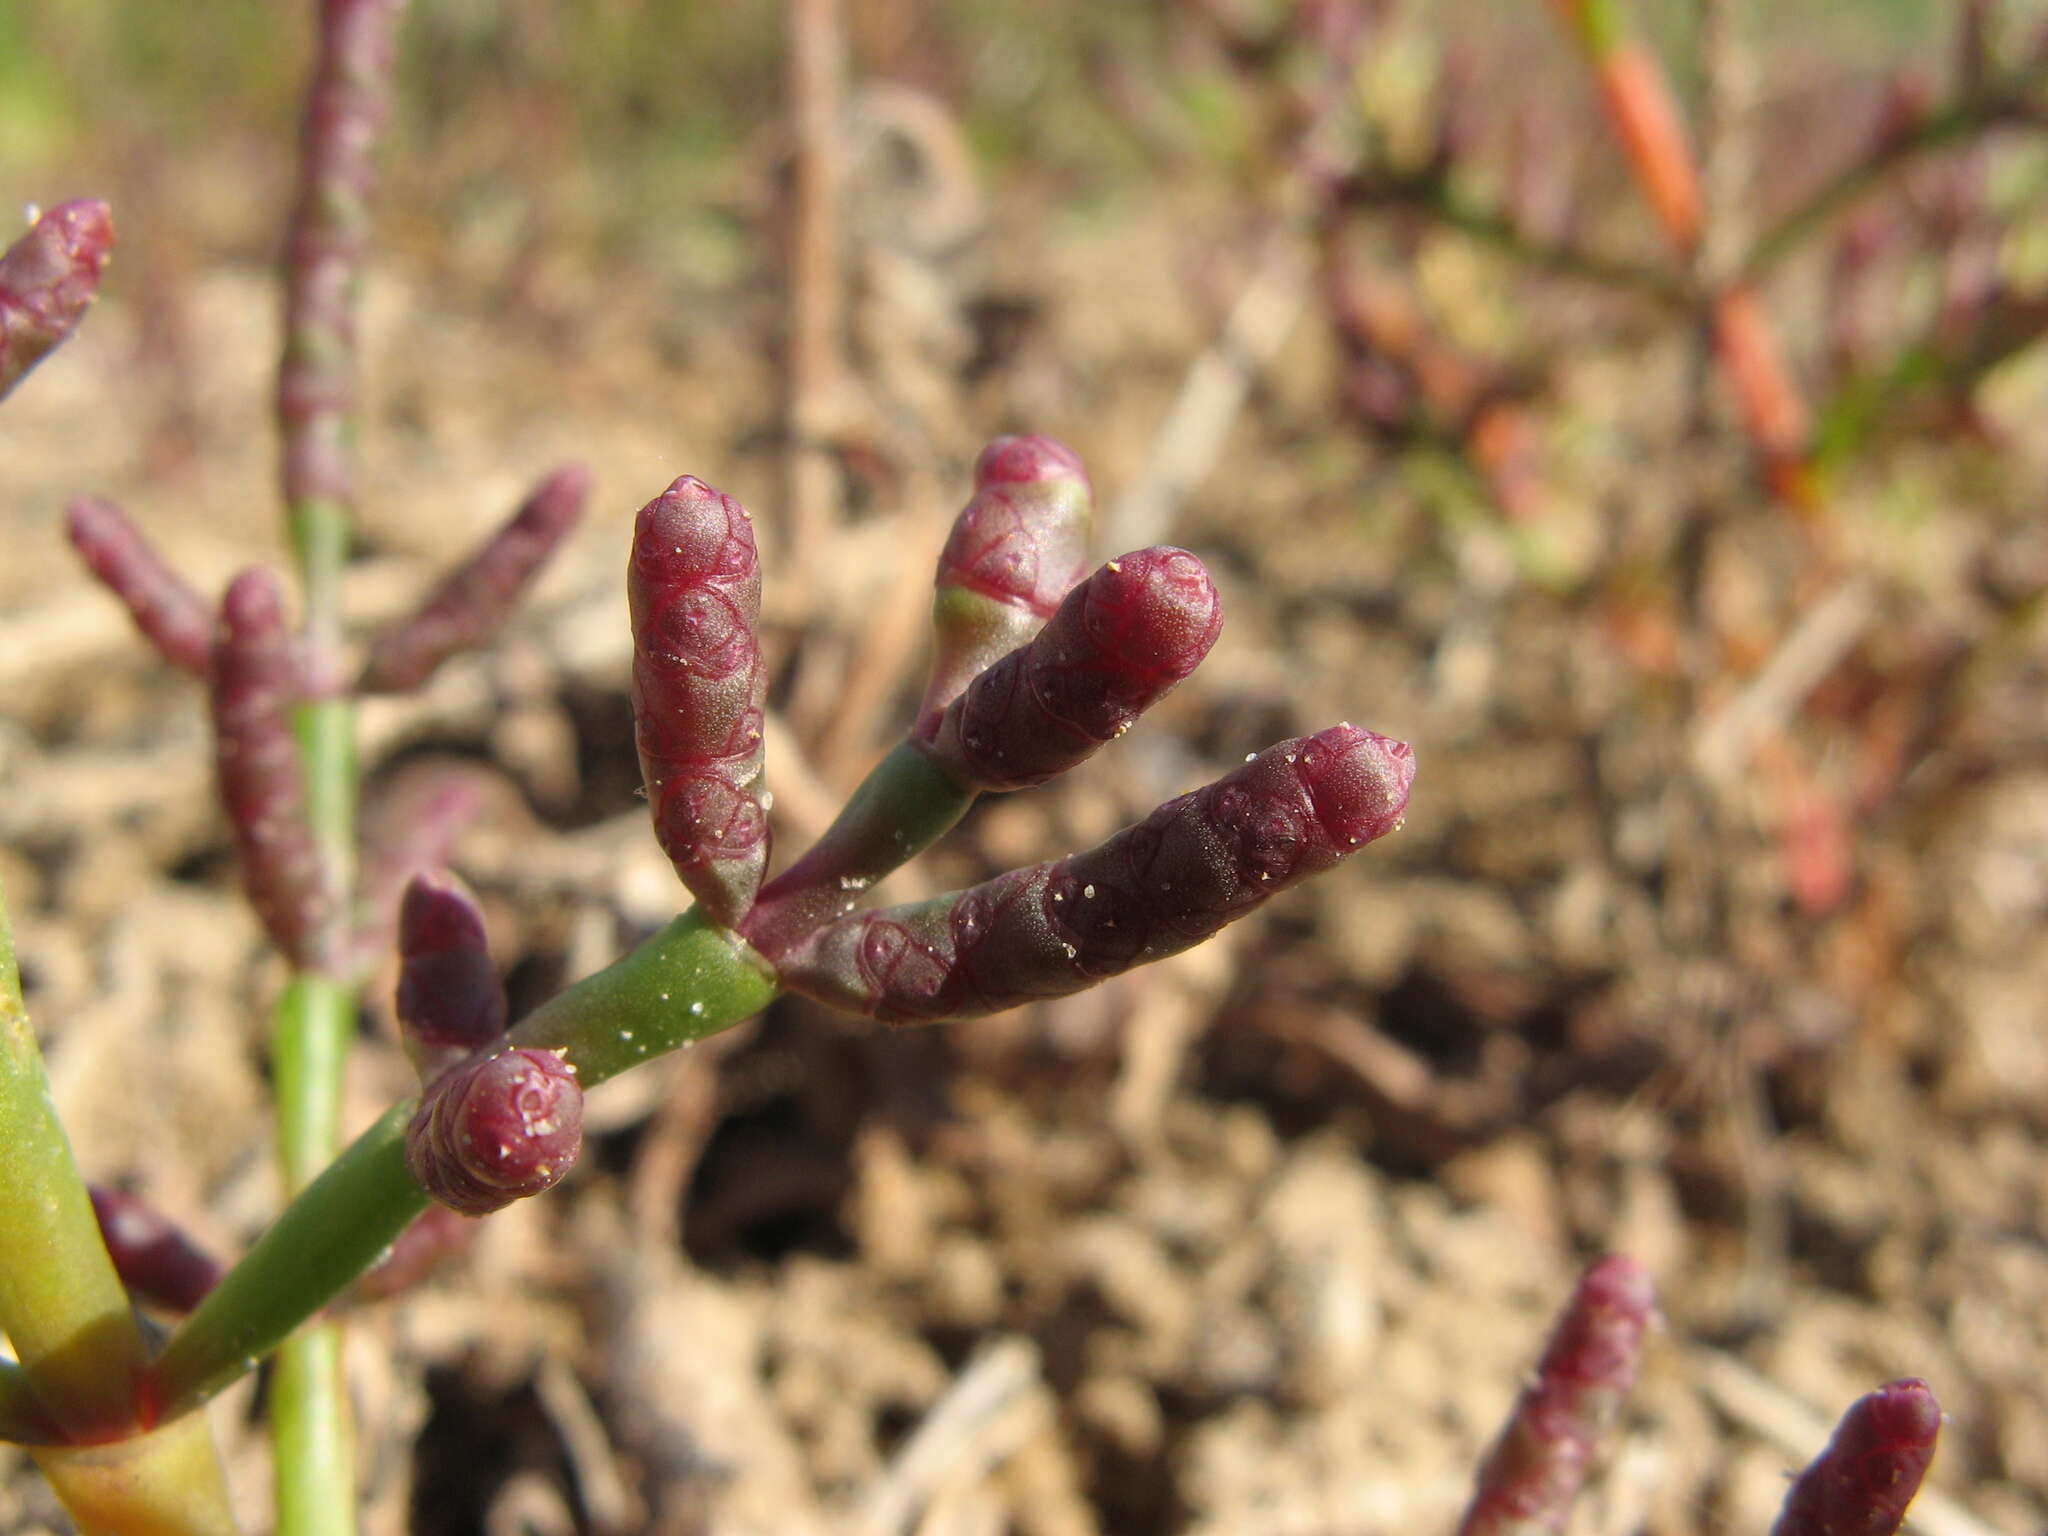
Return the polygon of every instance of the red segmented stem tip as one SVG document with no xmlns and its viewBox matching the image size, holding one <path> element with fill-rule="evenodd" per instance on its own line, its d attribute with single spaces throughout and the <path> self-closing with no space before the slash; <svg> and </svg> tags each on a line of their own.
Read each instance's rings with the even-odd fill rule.
<svg viewBox="0 0 2048 1536">
<path fill-rule="evenodd" d="M 120 508 L 106 499 L 83 497 L 70 504 L 66 520 L 68 537 L 95 576 L 124 604 L 138 630 L 168 662 L 196 676 L 205 677 L 210 667 L 214 620 L 206 603 L 168 564 Z"/>
<path fill-rule="evenodd" d="M 113 226 L 107 203 L 83 198 L 61 204 L 38 217 L 29 230 L 0 256 L 0 398 L 10 392 L 42 358 L 68 338 L 97 294 L 101 276 L 113 242 Z"/>
<path fill-rule="evenodd" d="M 1068 995 L 1130 968 L 1184 950 L 1298 881 L 1323 871 L 1398 826 L 1407 804 L 1415 763 L 1408 745 L 1347 724 L 1270 748 L 1227 777 L 1170 802 L 1092 851 L 1024 869 L 931 901 L 850 916 L 821 927 L 786 957 L 780 972 L 784 985 L 823 1001 L 890 1022 L 925 1022 L 984 1014 L 1035 1000 Z"/>
<path fill-rule="evenodd" d="M 308 826 L 302 769 L 288 715 L 299 691 L 299 675 L 284 617 L 282 593 L 274 575 L 256 568 L 237 577 L 224 595 L 212 662 L 212 698 L 219 791 L 231 825 L 250 902 L 275 944 L 301 968 L 314 968 L 322 958 L 316 951 L 329 903 L 323 863 Z"/>
<path fill-rule="evenodd" d="M 1070 592 L 1040 634 L 981 673 L 935 723 L 928 746 L 934 757 L 963 785 L 988 792 L 1039 784 L 1075 766 L 1116 736 L 1195 669 L 1218 637 L 1222 623 L 1221 601 L 1200 560 L 1184 550 L 1159 546 L 1111 561 Z"/>
<path fill-rule="evenodd" d="M 405 693 L 421 686 L 445 660 L 461 651 L 478 648 L 507 621 L 522 593 L 580 520 L 593 478 L 586 465 L 569 465 L 552 473 L 532 491 L 516 513 L 435 587 L 415 614 L 378 638 L 366 659 L 359 686 L 363 692 Z"/>
<path fill-rule="evenodd" d="M 1644 1335 L 1655 1313 L 1655 1293 L 1647 1273 L 1632 1259 L 1616 1256 L 1600 1260 L 1585 1273 L 1560 1319 L 1535 1374 L 1479 1473 L 1473 1499 L 1460 1526 L 1460 1536 L 1532 1536 L 1560 1531 L 1637 1375 Z"/>
<path fill-rule="evenodd" d="M 750 517 L 739 502 L 686 475 L 639 512 L 627 587 L 635 641 L 633 682 L 637 745 L 658 839 L 681 878 L 717 922 L 736 927 L 757 894 L 770 848 L 762 778 L 765 677 L 759 645 L 760 570 Z"/>
<path fill-rule="evenodd" d="M 1792 1483 L 1772 1536 L 1889 1536 L 1898 1530 L 1934 1456 L 1942 1413 L 1933 1392 L 1919 1378 L 1896 1380 L 1860 1399 L 1846 1412 L 1825 1451 Z"/>
</svg>

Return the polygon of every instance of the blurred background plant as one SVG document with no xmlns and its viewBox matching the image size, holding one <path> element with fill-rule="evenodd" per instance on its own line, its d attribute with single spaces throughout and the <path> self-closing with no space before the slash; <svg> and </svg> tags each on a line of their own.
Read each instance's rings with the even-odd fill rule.
<svg viewBox="0 0 2048 1536">
<path fill-rule="evenodd" d="M 1697 295 L 1844 168 L 2038 58 L 2038 5 L 1700 2 L 1619 6 L 1679 103 L 1707 212 L 1696 266 L 1654 218 L 1603 115 L 1597 71 L 1548 5 L 902 5 L 825 8 L 414 4 L 369 289 L 364 553 L 348 602 L 360 623 L 395 616 L 552 461 L 591 460 L 597 513 L 502 652 L 363 714 L 372 791 L 396 804 L 460 771 L 491 806 L 460 846 L 518 1011 L 658 924 L 671 886 L 633 795 L 618 551 L 649 474 L 710 470 L 764 516 L 779 816 L 825 815 L 916 707 L 893 683 L 921 640 L 924 583 L 967 462 L 999 430 L 1046 430 L 1080 449 L 1107 504 L 1104 549 L 1170 537 L 1218 571 L 1233 639 L 1107 770 L 980 808 L 937 875 L 948 886 L 1104 833 L 1258 743 L 1352 713 L 1415 741 L 1431 780 L 1396 846 L 1210 954 L 1084 1000 L 928 1035 L 847 1030 L 800 1002 L 592 1106 L 585 1168 L 550 1204 L 492 1219 L 460 1284 L 377 1320 L 353 1369 L 372 1519 L 430 1529 L 944 1528 L 943 1519 L 1037 1531 L 1448 1528 L 1577 1255 L 1623 1249 L 1658 1274 L 1671 1327 L 1584 1520 L 1603 1529 L 1760 1528 L 1841 1403 L 1912 1371 L 1953 1415 L 1926 1519 L 2032 1530 L 2048 1517 L 2040 1188 L 2048 847 L 2039 409 L 2039 101 L 1889 174 L 1759 282 L 1758 300 L 1810 419 L 1824 514 L 1786 512 L 1718 375 Z M 109 603 L 79 583 L 55 521 L 83 474 L 146 518 L 206 590 L 276 540 L 265 379 L 277 346 L 271 285 L 309 29 L 293 6 L 0 8 L 0 198 L 107 195 L 124 243 L 91 326 L 0 413 L 9 492 L 0 588 L 0 854 L 59 1099 L 97 1178 L 121 1180 L 231 1252 L 276 1208 L 248 1000 L 273 983 L 235 898 L 192 701 L 139 658 Z M 1611 270 L 1573 275 L 1386 198 L 1326 199 L 1333 168 L 1511 213 Z M 828 200 L 784 83 L 804 17 L 823 37 Z M 400 1092 L 408 1069 L 381 1020 L 348 1089 L 352 1125 Z M 993 1382 L 1000 1411 L 977 1419 L 947 1389 Z M 29 1529 L 48 1511 L 15 1479 L 4 1518 Z"/>
</svg>

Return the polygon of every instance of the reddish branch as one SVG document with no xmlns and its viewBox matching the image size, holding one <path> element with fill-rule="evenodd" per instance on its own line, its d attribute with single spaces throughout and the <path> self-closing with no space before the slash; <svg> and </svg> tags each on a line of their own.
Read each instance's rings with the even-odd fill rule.
<svg viewBox="0 0 2048 1536">
<path fill-rule="evenodd" d="M 783 984 L 827 1003 L 890 1022 L 924 1022 L 986 1014 L 1032 1001 L 1069 995 L 1135 966 L 1185 950 L 1298 881 L 1325 870 L 1400 824 L 1415 766 L 1407 745 L 1347 724 L 1271 747 L 1223 779 L 1165 804 L 1094 850 L 1020 870 L 932 901 L 850 916 L 815 931 L 779 968 Z"/>
<path fill-rule="evenodd" d="M 331 905 L 322 863 L 307 821 L 304 778 L 289 715 L 301 692 L 300 673 L 286 626 L 279 583 L 269 571 L 253 569 L 236 578 L 225 593 L 212 658 L 212 698 L 218 787 L 236 845 L 248 899 L 275 944 L 300 969 L 318 969 L 322 934 Z"/>
<path fill-rule="evenodd" d="M 554 472 L 534 489 L 513 517 L 444 578 L 415 613 L 376 639 L 367 658 L 357 687 L 363 693 L 405 693 L 420 687 L 446 659 L 459 652 L 480 647 L 503 626 L 524 590 L 580 520 L 592 478 L 586 466 L 572 464 Z"/>
<path fill-rule="evenodd" d="M 343 689 L 339 587 L 356 500 L 354 453 L 358 427 L 356 301 L 372 224 L 373 149 L 390 105 L 396 25 L 404 0 L 321 0 L 318 59 L 303 120 L 298 198 L 288 224 L 285 259 L 284 344 L 276 394 L 287 519 L 307 593 L 305 661 L 309 695 L 326 698 Z"/>
<path fill-rule="evenodd" d="M 1924 1382 L 1910 1378 L 1891 1383 L 1860 1399 L 1847 1411 L 1825 1451 L 1793 1482 L 1771 1536 L 1893 1536 L 1933 1459 L 1941 1418 L 1939 1404 Z"/>
<path fill-rule="evenodd" d="M 637 746 L 658 840 L 685 884 L 718 922 L 734 927 L 752 904 L 766 868 L 770 840 L 762 780 L 765 677 L 758 636 L 761 576 L 750 516 L 739 502 L 686 475 L 641 510 L 636 523 L 627 590 L 634 637 L 633 690 Z"/>
<path fill-rule="evenodd" d="M 1620 1256 L 1603 1259 L 1586 1272 L 1561 1317 L 1530 1384 L 1480 1470 L 1473 1498 L 1460 1525 L 1460 1536 L 1531 1536 L 1562 1531 L 1572 1505 L 1636 1377 L 1644 1334 L 1655 1312 L 1655 1297 L 1648 1275 L 1632 1260 Z"/>
<path fill-rule="evenodd" d="M 1040 634 L 981 673 L 929 728 L 928 749 L 958 783 L 983 791 L 1011 790 L 1045 782 L 1084 761 L 1192 672 L 1216 640 L 1224 620 L 1219 595 L 1199 559 L 1185 550 L 1163 547 L 1138 551 L 1108 563 L 1070 592 Z"/>
<path fill-rule="evenodd" d="M 321 501 L 349 509 L 356 497 L 349 442 L 356 406 L 356 347 L 354 299 L 371 231 L 370 200 L 374 187 L 372 150 L 389 108 L 395 28 L 404 0 L 321 0 L 319 66 L 310 87 L 302 130 L 302 168 L 299 199 L 290 218 L 286 255 L 286 333 L 277 404 L 284 438 L 283 488 L 290 507 Z"/>
<path fill-rule="evenodd" d="M 97 578 L 123 603 L 140 633 L 172 664 L 203 679 L 210 669 L 214 619 L 203 599 L 168 564 L 119 507 L 107 500 L 86 497 L 75 500 L 66 513 L 69 539 Z"/>
<path fill-rule="evenodd" d="M 28 231 L 0 256 L 0 398 L 10 392 L 42 358 L 68 338 L 96 296 L 113 237 L 110 209 L 103 201 L 84 199 L 63 203 L 38 217 Z"/>
</svg>

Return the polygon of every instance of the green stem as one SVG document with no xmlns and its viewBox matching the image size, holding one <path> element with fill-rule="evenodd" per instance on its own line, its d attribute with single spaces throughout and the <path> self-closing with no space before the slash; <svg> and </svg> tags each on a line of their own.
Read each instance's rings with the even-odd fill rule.
<svg viewBox="0 0 2048 1536">
<path fill-rule="evenodd" d="M 272 1380 L 272 1437 L 277 1467 L 293 1469 L 293 1476 L 279 1478 L 275 1500 L 278 1530 L 309 1536 L 348 1536 L 355 1528 L 353 1433 L 347 1410 L 341 1328 L 331 1321 L 302 1329 L 284 1342 Z"/>
<path fill-rule="evenodd" d="M 781 990 L 765 962 L 736 935 L 691 911 L 606 969 L 563 991 L 523 1019 L 509 1036 L 516 1047 L 561 1050 L 587 1089 L 665 1052 L 691 1045 L 760 1012 Z"/>
<path fill-rule="evenodd" d="M 347 966 L 355 865 L 357 775 L 351 711 L 344 691 L 340 589 L 353 527 L 358 426 L 356 312 L 371 228 L 372 153 L 390 106 L 394 39 L 403 0 L 318 0 L 319 51 L 304 114 L 298 194 L 287 233 L 285 332 L 277 395 L 286 517 L 305 600 L 304 655 L 307 699 L 296 718 L 310 826 L 327 882 L 329 919 L 316 952 L 330 973 Z M 349 1536 L 355 1502 L 340 1343 L 330 1323 L 287 1345 L 272 1395 L 279 1536 Z M 274 1043 L 279 1079 L 279 1132 L 288 1192 L 296 1195 L 338 1149 L 341 1067 L 355 1012 L 350 988 L 332 976 L 303 976 L 278 1011 Z"/>
<path fill-rule="evenodd" d="M 429 1202 L 407 1170 L 403 1142 L 415 1105 L 409 1100 L 393 1107 L 308 1186 L 175 1334 L 154 1366 L 154 1396 L 166 1418 L 189 1411 L 242 1375 L 369 1268 Z M 737 937 L 692 913 L 684 915 L 617 963 L 569 988 L 523 1020 L 511 1037 L 517 1046 L 562 1050 L 587 1086 L 736 1024 L 765 1008 L 779 990 L 765 963 Z M 272 1410 L 282 1424 L 290 1420 L 282 1402 Z"/>
<path fill-rule="evenodd" d="M 294 978 L 279 1001 L 275 1019 L 273 1065 L 280 1132 L 280 1154 L 288 1193 L 297 1194 L 327 1165 L 340 1145 L 340 1085 L 342 1065 L 355 1024 L 355 998 L 345 984 L 325 975 L 304 972 Z"/>
<path fill-rule="evenodd" d="M 154 1396 L 165 1419 L 188 1411 L 244 1374 L 372 1264 L 429 1202 L 405 1169 L 404 1138 L 414 1105 L 408 1100 L 393 1107 L 302 1192 L 175 1333 L 154 1365 Z M 292 1411 L 274 1403 L 273 1416 L 319 1411 L 319 1404 Z"/>
<path fill-rule="evenodd" d="M 339 1324 L 325 1321 L 283 1342 L 271 1397 L 278 1536 L 349 1536 L 356 1529 L 353 1448 Z M 352 985 L 334 975 L 304 971 L 293 978 L 275 1009 L 272 1043 L 280 1156 L 287 1194 L 297 1196 L 332 1162 L 341 1145 L 342 1072 L 357 1017 Z M 345 698 L 314 698 L 299 706 L 294 722 L 305 777 L 307 816 L 328 886 L 330 922 L 316 949 L 332 965 L 344 964 L 349 945 L 347 893 L 354 874 L 357 775 L 351 704 Z M 299 544 L 316 562 L 305 569 L 308 656 L 320 651 L 319 634 L 337 623 L 333 605 L 345 540 L 318 540 Z"/>
<path fill-rule="evenodd" d="M 144 1342 L 101 1237 L 88 1195 L 52 1101 L 46 1069 L 23 1001 L 10 924 L 0 899 L 0 1127 L 0 1319 L 33 1395 L 66 1438 L 82 1442 L 115 1438 L 137 1428 L 137 1387 L 147 1363 Z"/>
<path fill-rule="evenodd" d="M 1811 235 L 1856 201 L 1877 188 L 1892 172 L 1919 156 L 1942 149 L 1998 122 L 2033 122 L 2026 112 L 2040 104 L 2032 99 L 2048 82 L 2048 59 L 2035 61 L 1919 120 L 1831 178 L 1759 237 L 1744 266 L 1743 277 L 1753 279 L 1767 272 L 1798 250 Z"/>
<path fill-rule="evenodd" d="M 339 1324 L 323 1321 L 283 1342 L 271 1392 L 278 1531 L 293 1536 L 348 1536 L 355 1530 L 353 1452 Z M 327 975 L 302 973 L 293 979 L 279 1003 L 273 1035 L 273 1061 L 281 1160 L 287 1191 L 301 1193 L 331 1161 L 340 1144 L 342 1066 L 355 1025 L 356 1000 L 348 985 Z M 308 758 L 309 790 L 321 766 L 332 767 L 331 755 Z"/>
<path fill-rule="evenodd" d="M 766 888 L 741 927 L 748 941 L 763 954 L 777 956 L 820 924 L 850 912 L 861 894 L 934 842 L 959 821 L 977 797 L 977 791 L 957 784 L 921 746 L 905 739 L 873 769 L 815 845 Z"/>
</svg>

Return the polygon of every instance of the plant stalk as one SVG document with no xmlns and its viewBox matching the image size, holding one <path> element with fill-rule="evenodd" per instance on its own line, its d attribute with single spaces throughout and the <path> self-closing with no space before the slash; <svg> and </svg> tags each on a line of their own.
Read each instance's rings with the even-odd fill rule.
<svg viewBox="0 0 2048 1536">
<path fill-rule="evenodd" d="M 405 1167 L 405 1137 L 416 1103 L 398 1103 L 312 1181 L 174 1335 L 153 1368 L 153 1393 L 166 1417 L 188 1412 L 244 1374 L 380 1259 L 429 1201 Z M 780 991 L 766 965 L 740 939 L 692 913 L 683 916 L 612 966 L 568 988 L 523 1021 L 510 1038 L 514 1046 L 561 1050 L 586 1086 L 737 1024 L 763 1009 Z M 310 1395 L 295 1412 L 318 1411 Z M 280 1386 L 293 1366 L 280 1364 Z"/>
<path fill-rule="evenodd" d="M 52 1101 L 46 1069 L 23 1001 L 10 924 L 0 900 L 0 1127 L 0 1322 L 20 1362 L 26 1386 L 64 1438 L 82 1443 L 117 1438 L 138 1428 L 137 1388 L 146 1367 L 145 1344 L 102 1240 L 87 1192 Z"/>
<path fill-rule="evenodd" d="M 294 718 L 307 795 L 307 814 L 330 897 L 317 968 L 300 973 L 279 1003 L 273 1030 L 280 1146 L 288 1195 L 301 1194 L 339 1149 L 341 1071 L 356 1012 L 354 990 L 346 979 L 355 866 L 357 777 L 352 712 L 344 691 L 340 596 L 355 503 L 355 451 L 358 432 L 356 310 L 371 226 L 372 150 L 389 109 L 396 25 L 404 0 L 319 0 L 319 51 L 303 122 L 300 190 L 287 235 L 285 341 L 277 392 L 286 516 L 305 602 L 303 640 L 306 698 Z M 324 1322 L 284 1345 L 271 1403 L 279 1536 L 348 1536 L 355 1531 L 355 1477 L 338 1325 Z"/>
</svg>

